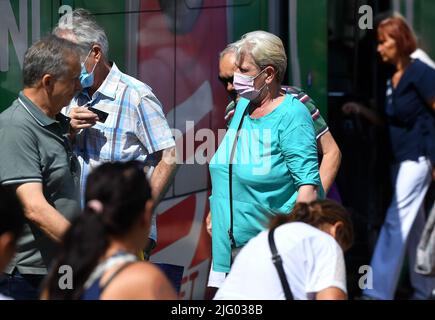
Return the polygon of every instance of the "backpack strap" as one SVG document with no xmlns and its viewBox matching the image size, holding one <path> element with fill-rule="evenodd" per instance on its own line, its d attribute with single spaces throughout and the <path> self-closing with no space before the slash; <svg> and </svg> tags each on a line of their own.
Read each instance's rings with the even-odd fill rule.
<svg viewBox="0 0 435 320">
<path fill-rule="evenodd" d="M 269 245 L 272 255 L 272 261 L 275 266 L 279 276 L 281 283 L 283 289 L 285 294 L 286 300 L 294 300 L 283 266 L 283 262 L 281 257 L 277 250 L 274 239 L 274 233 L 276 228 L 272 228 L 268 233 L 268 239 Z"/>
</svg>

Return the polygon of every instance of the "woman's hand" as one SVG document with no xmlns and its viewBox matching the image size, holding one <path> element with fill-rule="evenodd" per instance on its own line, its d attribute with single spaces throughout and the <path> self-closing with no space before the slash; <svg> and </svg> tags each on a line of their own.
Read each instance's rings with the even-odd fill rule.
<svg viewBox="0 0 435 320">
<path fill-rule="evenodd" d="M 347 115 L 356 114 L 354 115 L 359 115 L 365 118 L 373 124 L 376 125 L 383 125 L 382 120 L 377 113 L 366 106 L 362 104 L 354 102 L 346 102 L 342 107 L 342 112 Z"/>
<path fill-rule="evenodd" d="M 315 185 L 303 185 L 299 187 L 298 192 L 298 196 L 296 202 L 303 202 L 308 203 L 316 200 L 317 198 L 317 191 L 318 187 Z"/>
<path fill-rule="evenodd" d="M 342 109 L 343 113 L 347 115 L 352 114 L 358 114 L 360 113 L 362 108 L 364 108 L 361 104 L 354 102 L 346 102 L 342 107 Z"/>
<path fill-rule="evenodd" d="M 210 236 L 211 238 L 212 234 L 212 228 L 211 215 L 211 211 L 209 211 L 208 215 L 207 213 L 206 222 L 206 229 L 208 233 Z"/>
</svg>

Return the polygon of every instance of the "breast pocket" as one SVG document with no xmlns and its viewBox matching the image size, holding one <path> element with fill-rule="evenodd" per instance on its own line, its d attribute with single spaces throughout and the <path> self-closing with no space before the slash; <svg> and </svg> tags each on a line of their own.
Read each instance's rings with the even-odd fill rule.
<svg viewBox="0 0 435 320">
<path fill-rule="evenodd" d="M 94 127 L 90 128 L 86 131 L 84 139 L 85 139 L 84 144 L 85 149 L 84 151 L 89 159 L 89 160 L 100 161 L 107 161 L 111 160 L 110 156 L 112 147 L 111 144 L 113 133 L 113 129 L 110 128 L 99 123 L 97 123 Z"/>
</svg>

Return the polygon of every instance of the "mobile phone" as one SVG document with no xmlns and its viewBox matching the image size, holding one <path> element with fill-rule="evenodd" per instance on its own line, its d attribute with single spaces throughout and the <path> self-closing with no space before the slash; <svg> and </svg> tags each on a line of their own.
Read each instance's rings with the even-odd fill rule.
<svg viewBox="0 0 435 320">
<path fill-rule="evenodd" d="M 97 115 L 99 119 L 98 121 L 104 123 L 106 120 L 109 114 L 108 113 L 98 109 L 96 109 L 92 107 L 88 107 L 88 110 L 96 114 L 98 114 Z"/>
</svg>

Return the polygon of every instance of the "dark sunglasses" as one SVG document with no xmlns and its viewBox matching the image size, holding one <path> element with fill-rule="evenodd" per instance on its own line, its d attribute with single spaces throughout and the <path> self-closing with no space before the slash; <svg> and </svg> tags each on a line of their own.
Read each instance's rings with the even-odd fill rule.
<svg viewBox="0 0 435 320">
<path fill-rule="evenodd" d="M 232 85 L 234 78 L 233 76 L 224 78 L 225 77 L 221 77 L 219 76 L 218 78 L 221 83 L 226 86 L 229 83 L 231 83 Z"/>
</svg>

